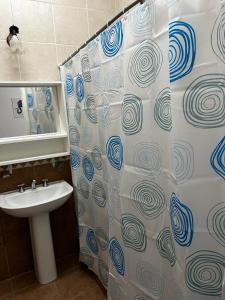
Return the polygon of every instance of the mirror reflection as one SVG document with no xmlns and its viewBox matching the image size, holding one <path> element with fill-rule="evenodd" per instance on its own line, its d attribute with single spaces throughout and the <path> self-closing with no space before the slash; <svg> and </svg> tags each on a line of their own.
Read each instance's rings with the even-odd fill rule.
<svg viewBox="0 0 225 300">
<path fill-rule="evenodd" d="M 52 133 L 57 132 L 57 123 L 58 113 L 56 87 L 47 87 L 43 86 L 41 87 L 0 87 L 0 138 L 13 137 L 29 135 Z"/>
</svg>

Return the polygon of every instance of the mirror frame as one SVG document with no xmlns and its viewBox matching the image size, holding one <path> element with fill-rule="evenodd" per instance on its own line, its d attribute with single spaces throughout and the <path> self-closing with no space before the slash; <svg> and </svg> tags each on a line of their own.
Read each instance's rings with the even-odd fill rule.
<svg viewBox="0 0 225 300">
<path fill-rule="evenodd" d="M 39 82 L 35 81 L 21 81 L 17 82 L 13 81 L 0 81 L 0 87 L 45 87 L 47 86 L 56 88 L 58 109 L 59 115 L 59 124 L 57 124 L 58 131 L 55 133 L 42 134 L 11 137 L 4 138 L 0 138 L 0 166 L 26 162 L 57 157 L 66 156 L 70 154 L 69 148 L 70 148 L 68 136 L 68 129 L 67 114 L 64 90 L 62 86 L 62 82 L 60 81 Z"/>
</svg>

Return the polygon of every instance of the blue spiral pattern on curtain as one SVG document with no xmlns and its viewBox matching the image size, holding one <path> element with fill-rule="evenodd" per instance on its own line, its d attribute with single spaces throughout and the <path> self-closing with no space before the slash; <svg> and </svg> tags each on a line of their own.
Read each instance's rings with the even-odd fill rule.
<svg viewBox="0 0 225 300">
<path fill-rule="evenodd" d="M 108 267 L 104 261 L 100 258 L 98 260 L 98 270 L 99 278 L 105 288 L 109 287 L 108 286 L 108 278 L 109 274 Z"/>
<path fill-rule="evenodd" d="M 97 242 L 94 231 L 92 229 L 88 229 L 86 237 L 86 241 L 87 245 L 92 252 L 96 255 L 98 254 L 99 250 Z"/>
<path fill-rule="evenodd" d="M 106 147 L 106 151 L 107 157 L 112 167 L 118 170 L 120 170 L 122 166 L 123 162 L 123 147 L 122 142 L 119 136 L 111 136 L 107 142 Z"/>
<path fill-rule="evenodd" d="M 187 287 L 193 292 L 198 293 L 202 295 L 213 296 L 220 296 L 222 293 L 222 284 L 224 275 L 225 263 L 225 256 L 217 252 L 212 251 L 208 250 L 200 250 L 187 257 L 186 259 L 185 278 Z"/>
<path fill-rule="evenodd" d="M 120 244 L 117 239 L 113 237 L 110 241 L 109 244 L 109 254 L 111 258 L 113 264 L 117 272 L 122 276 L 124 276 L 125 270 L 125 260 L 123 250 Z"/>
<path fill-rule="evenodd" d="M 82 162 L 83 172 L 86 178 L 90 181 L 92 181 L 94 174 L 94 168 L 92 162 L 89 158 L 88 156 L 84 156 L 82 160 Z"/>
<path fill-rule="evenodd" d="M 78 74 L 76 78 L 76 83 L 75 81 L 76 89 L 76 93 L 77 99 L 80 103 L 84 98 L 84 81 L 82 75 Z"/>
<path fill-rule="evenodd" d="M 142 286 L 154 296 L 159 297 L 158 300 L 163 295 L 164 291 L 164 280 L 160 275 L 159 270 L 157 269 L 146 261 L 139 261 L 136 267 L 136 278 L 138 283 Z"/>
<path fill-rule="evenodd" d="M 225 247 L 225 203 L 223 202 L 221 202 L 212 207 L 212 208 L 209 212 L 208 216 L 207 217 L 207 227 L 210 235 L 220 244 Z"/>
<path fill-rule="evenodd" d="M 176 140 L 172 145 L 172 164 L 174 175 L 176 179 L 179 183 L 182 183 L 188 180 L 192 177 L 194 170 L 194 153 L 192 145 L 184 141 L 178 140 Z"/>
<path fill-rule="evenodd" d="M 117 21 L 114 25 L 102 32 L 100 38 L 101 36 L 101 41 L 102 49 L 105 55 L 109 57 L 115 56 L 119 51 L 122 45 L 123 41 L 123 32 L 122 23 L 121 21 Z"/>
<path fill-rule="evenodd" d="M 176 261 L 176 256 L 174 244 L 171 232 L 169 227 L 164 227 L 159 233 L 156 240 L 156 245 L 160 255 L 165 258 L 169 261 L 171 266 L 173 267 L 175 265 Z"/>
<path fill-rule="evenodd" d="M 159 145 L 155 143 L 154 143 L 143 142 L 139 143 L 134 146 L 133 159 L 133 165 L 138 168 L 148 171 L 150 176 L 156 176 L 160 174 L 161 170 L 161 153 Z"/>
<path fill-rule="evenodd" d="M 82 176 L 78 178 L 77 185 L 77 189 L 80 194 L 86 199 L 88 199 L 89 195 L 89 185 L 85 178 Z"/>
<path fill-rule="evenodd" d="M 170 88 L 164 88 L 159 94 L 156 100 L 154 108 L 154 118 L 159 127 L 167 131 L 171 131 L 172 127 L 172 123 L 171 106 L 171 92 Z"/>
<path fill-rule="evenodd" d="M 97 115 L 96 108 L 95 99 L 93 95 L 88 95 L 85 102 L 85 112 L 87 117 L 91 123 L 96 124 L 97 122 Z"/>
<path fill-rule="evenodd" d="M 154 219 L 158 217 L 166 208 L 166 200 L 164 192 L 162 188 L 156 183 L 152 181 L 148 180 L 142 180 L 134 185 L 131 189 L 130 197 L 132 200 L 133 204 L 137 209 L 145 218 L 150 219 Z"/>
<path fill-rule="evenodd" d="M 99 147 L 97 146 L 96 146 L 92 149 L 91 154 L 91 156 L 94 167 L 98 170 L 102 170 L 102 164 L 101 151 Z"/>
<path fill-rule="evenodd" d="M 100 207 L 105 207 L 106 203 L 107 197 L 104 185 L 103 184 L 98 178 L 94 179 L 92 187 L 92 196 L 96 204 Z"/>
<path fill-rule="evenodd" d="M 221 10 L 215 23 L 214 26 L 212 33 L 211 38 L 212 47 L 214 52 L 220 60 L 224 63 L 225 63 L 225 40 L 224 36 L 225 26 L 225 5 L 223 4 L 221 8 Z"/>
<path fill-rule="evenodd" d="M 46 102 L 46 107 L 50 108 L 52 104 L 52 93 L 50 88 L 43 88 L 43 90 L 42 90 L 45 96 Z"/>
<path fill-rule="evenodd" d="M 94 258 L 88 248 L 84 247 L 83 246 L 80 250 L 80 260 L 86 264 L 89 268 L 92 268 L 94 264 Z"/>
<path fill-rule="evenodd" d="M 154 41 L 148 40 L 144 42 L 134 50 L 129 61 L 128 70 L 128 75 L 132 83 L 133 83 L 142 88 L 146 88 L 156 81 L 157 76 L 160 71 L 162 66 L 163 58 L 161 50 L 157 44 Z"/>
<path fill-rule="evenodd" d="M 185 22 L 179 21 L 175 21 L 169 24 L 169 64 L 170 78 L 170 82 L 174 82 L 182 78 L 190 73 L 193 69 L 196 57 L 196 37 L 195 32 L 192 26 Z"/>
<path fill-rule="evenodd" d="M 74 110 L 74 116 L 79 126 L 81 123 L 81 109 L 79 104 L 77 102 Z"/>
<path fill-rule="evenodd" d="M 72 76 L 69 72 L 67 75 L 66 73 L 66 84 L 65 82 L 66 92 L 67 96 L 73 96 L 74 94 L 74 81 Z"/>
<path fill-rule="evenodd" d="M 80 139 L 80 133 L 76 126 L 71 125 L 70 127 L 69 125 L 69 134 L 70 142 L 71 144 L 76 146 L 79 145 Z"/>
<path fill-rule="evenodd" d="M 71 149 L 70 154 L 71 165 L 72 169 L 76 170 L 80 165 L 81 159 L 80 161 L 80 156 L 77 150 Z"/>
<path fill-rule="evenodd" d="M 142 100 L 138 97 L 132 94 L 125 94 L 122 106 L 122 128 L 125 134 L 128 135 L 132 135 L 137 133 L 141 131 L 142 127 L 143 119 L 143 109 Z"/>
<path fill-rule="evenodd" d="M 86 55 L 83 55 L 81 58 L 81 65 L 83 78 L 85 82 L 91 82 L 91 76 L 90 67 L 88 55 L 84 54 Z"/>
<path fill-rule="evenodd" d="M 211 156 L 210 161 L 211 165 L 215 172 L 225 180 L 225 158 L 225 135 L 220 142 L 218 144 L 214 150 Z"/>
<path fill-rule="evenodd" d="M 97 227 L 95 230 L 95 235 L 99 246 L 101 250 L 106 250 L 108 248 L 108 244 L 109 242 L 108 237 L 104 229 L 100 227 Z"/>
<path fill-rule="evenodd" d="M 122 214 L 121 223 L 121 233 L 123 241 L 125 246 L 134 250 L 138 252 L 144 252 L 146 248 L 147 244 L 147 238 L 144 225 L 137 217 L 131 214 Z"/>
<path fill-rule="evenodd" d="M 183 109 L 185 118 L 188 123 L 196 127 L 206 129 L 211 128 L 215 128 L 220 127 L 225 125 L 225 100 L 224 102 L 225 94 L 225 75 L 221 74 L 207 74 L 196 78 L 187 89 L 184 95 L 183 102 Z"/>
<path fill-rule="evenodd" d="M 180 201 L 177 197 L 175 193 L 173 193 L 170 200 L 170 211 L 169 209 L 170 216 L 171 226 L 173 233 L 174 238 L 175 240 L 180 246 L 185 247 L 189 247 L 191 244 L 193 239 L 194 227 L 194 221 L 192 212 L 189 207 L 182 203 Z"/>
</svg>

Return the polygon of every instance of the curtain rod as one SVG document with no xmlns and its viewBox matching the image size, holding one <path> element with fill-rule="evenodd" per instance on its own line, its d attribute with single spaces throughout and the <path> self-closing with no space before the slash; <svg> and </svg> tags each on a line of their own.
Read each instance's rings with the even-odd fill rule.
<svg viewBox="0 0 225 300">
<path fill-rule="evenodd" d="M 133 3 L 126 7 L 121 11 L 112 19 L 98 31 L 89 39 L 80 47 L 74 52 L 60 65 L 59 64 L 59 68 L 65 64 L 66 63 L 82 49 L 93 40 L 102 32 L 106 29 L 112 24 L 125 13 L 131 9 L 132 8 L 139 3 L 142 4 L 146 1 L 144 0 L 137 0 L 133 2 Z"/>
</svg>

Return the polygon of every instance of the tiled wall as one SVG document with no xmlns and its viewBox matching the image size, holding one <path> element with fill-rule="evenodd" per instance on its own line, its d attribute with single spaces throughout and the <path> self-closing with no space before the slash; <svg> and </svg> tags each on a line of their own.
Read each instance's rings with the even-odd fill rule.
<svg viewBox="0 0 225 300">
<path fill-rule="evenodd" d="M 115 0 L 115 6 L 117 11 L 121 11 L 124 7 L 126 7 L 132 3 L 133 2 L 135 1 L 133 0 Z"/>
<path fill-rule="evenodd" d="M 0 0 L 0 81 L 22 80 L 27 81 L 53 81 L 59 79 L 59 74 L 57 66 L 60 63 L 82 44 L 110 19 L 115 15 L 116 9 L 116 0 Z M 23 46 L 23 51 L 21 55 L 16 55 L 11 52 L 5 40 L 9 31 L 9 27 L 13 24 L 17 25 L 20 29 Z"/>
<path fill-rule="evenodd" d="M 33 269 L 33 261 L 30 238 L 28 219 L 12 217 L 0 211 L 0 281 Z M 63 206 L 50 214 L 54 246 L 56 258 L 58 260 L 69 255 L 73 255 L 77 258 L 78 250 L 78 232 L 75 214 L 74 199 L 72 196 Z M 12 190 L 14 190 L 18 184 L 24 183 L 29 187 L 33 178 L 40 182 L 42 178 L 47 178 L 51 181 L 61 180 L 63 179 L 70 183 L 71 183 L 71 174 L 68 160 L 59 163 L 58 162 L 54 168 L 52 164 L 36 165 L 29 167 L 14 169 L 12 175 L 5 179 L 0 176 L 0 193 Z"/>
</svg>

